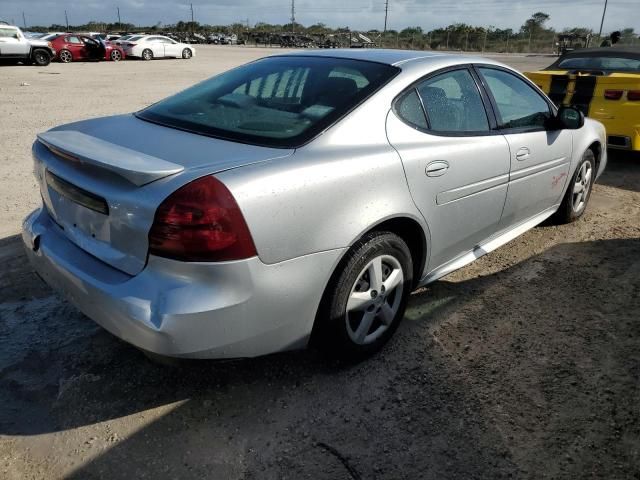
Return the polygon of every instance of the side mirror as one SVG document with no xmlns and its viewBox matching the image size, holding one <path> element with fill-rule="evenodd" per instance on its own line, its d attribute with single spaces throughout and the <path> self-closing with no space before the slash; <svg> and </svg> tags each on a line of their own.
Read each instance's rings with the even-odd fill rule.
<svg viewBox="0 0 640 480">
<path fill-rule="evenodd" d="M 585 121 L 585 117 L 583 112 L 574 107 L 563 107 L 565 106 L 559 108 L 556 118 L 557 118 L 560 128 L 565 129 L 580 129 L 584 125 Z"/>
</svg>

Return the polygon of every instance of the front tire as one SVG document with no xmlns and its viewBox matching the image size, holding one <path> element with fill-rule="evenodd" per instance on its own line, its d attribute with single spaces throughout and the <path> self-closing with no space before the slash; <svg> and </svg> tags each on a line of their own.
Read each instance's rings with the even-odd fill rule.
<svg viewBox="0 0 640 480">
<path fill-rule="evenodd" d="M 51 58 L 50 53 L 43 49 L 35 49 L 32 54 L 33 63 L 38 66 L 47 66 L 51 63 Z"/>
<path fill-rule="evenodd" d="M 580 218 L 585 212 L 591 193 L 596 174 L 595 167 L 595 153 L 589 148 L 584 154 L 572 178 L 562 202 L 558 210 L 553 218 L 555 224 L 565 224 L 573 222 Z"/>
<path fill-rule="evenodd" d="M 367 357 L 379 350 L 394 333 L 403 317 L 413 282 L 413 266 L 411 254 L 405 242 L 398 236 L 390 232 L 372 232 L 359 241 L 350 249 L 338 270 L 334 275 L 323 300 L 319 313 L 317 329 L 314 333 L 320 347 L 332 356 L 355 359 Z"/>
<path fill-rule="evenodd" d="M 149 49 L 144 49 L 142 53 L 142 59 L 146 61 L 149 61 L 153 59 L 153 52 Z"/>
<path fill-rule="evenodd" d="M 190 49 L 189 48 L 185 48 L 182 52 L 182 58 L 185 59 L 189 59 L 192 57 L 192 53 Z"/>
</svg>

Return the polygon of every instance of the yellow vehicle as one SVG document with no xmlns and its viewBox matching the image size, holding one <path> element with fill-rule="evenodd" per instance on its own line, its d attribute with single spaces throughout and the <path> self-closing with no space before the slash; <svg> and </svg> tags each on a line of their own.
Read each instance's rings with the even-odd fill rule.
<svg viewBox="0 0 640 480">
<path fill-rule="evenodd" d="M 539 86 L 551 99 L 557 105 L 571 105 L 576 107 L 588 116 L 602 122 L 606 127 L 608 139 L 608 147 L 629 150 L 640 151 L 640 47 L 617 47 L 580 49 L 572 51 L 561 57 L 546 69 L 534 72 L 525 72 L 526 76 Z"/>
</svg>

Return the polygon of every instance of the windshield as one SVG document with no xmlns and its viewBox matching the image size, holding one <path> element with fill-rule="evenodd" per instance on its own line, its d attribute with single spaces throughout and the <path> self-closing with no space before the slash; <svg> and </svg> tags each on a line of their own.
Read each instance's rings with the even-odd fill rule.
<svg viewBox="0 0 640 480">
<path fill-rule="evenodd" d="M 559 61 L 558 68 L 575 69 L 602 70 L 640 72 L 640 59 L 617 57 L 601 56 L 603 57 L 577 57 L 569 58 Z"/>
<path fill-rule="evenodd" d="M 139 112 L 137 116 L 143 119 L 196 133 L 248 143 L 290 148 L 303 144 L 335 122 L 382 86 L 400 70 L 395 67 L 372 62 L 322 57 L 283 56 L 262 59 L 216 76 Z"/>
</svg>

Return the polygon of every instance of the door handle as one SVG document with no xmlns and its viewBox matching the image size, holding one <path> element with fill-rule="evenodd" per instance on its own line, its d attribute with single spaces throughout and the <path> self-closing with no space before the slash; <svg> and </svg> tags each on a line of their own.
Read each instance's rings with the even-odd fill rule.
<svg viewBox="0 0 640 480">
<path fill-rule="evenodd" d="M 434 161 L 430 163 L 426 166 L 426 170 L 425 172 L 427 176 L 432 177 L 438 177 L 444 175 L 448 169 L 449 165 L 447 161 L 437 160 L 439 161 Z"/>
<path fill-rule="evenodd" d="M 523 161 L 529 158 L 530 156 L 530 151 L 528 148 L 524 147 L 518 150 L 516 154 L 516 159 L 519 161 Z"/>
</svg>

